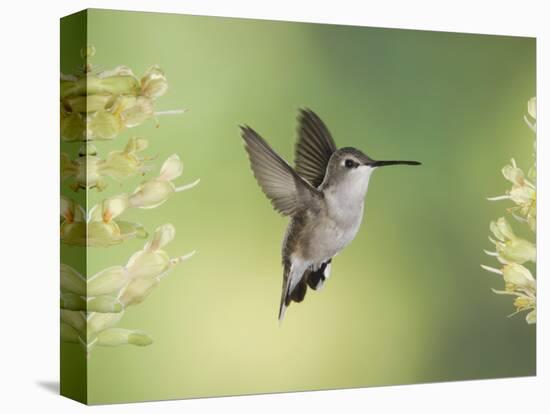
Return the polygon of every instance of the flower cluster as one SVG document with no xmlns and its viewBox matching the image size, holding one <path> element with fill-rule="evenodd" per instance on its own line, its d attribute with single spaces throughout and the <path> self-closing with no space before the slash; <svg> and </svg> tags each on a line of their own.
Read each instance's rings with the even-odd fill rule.
<svg viewBox="0 0 550 414">
<path fill-rule="evenodd" d="M 121 181 L 138 174 L 144 174 L 150 169 L 145 163 L 151 159 L 139 156 L 139 153 L 148 147 L 148 142 L 143 138 L 131 137 L 123 150 L 110 152 L 105 159 L 101 159 L 97 154 L 97 148 L 91 143 L 86 143 L 81 146 L 78 158 L 72 161 L 67 153 L 61 153 L 61 179 L 64 180 L 70 178 L 74 179 L 71 188 L 76 191 L 80 189 L 90 189 L 94 188 L 101 192 L 107 185 L 106 177 Z"/>
<path fill-rule="evenodd" d="M 512 186 L 504 195 L 487 198 L 491 201 L 506 200 L 512 200 L 516 205 L 508 210 L 514 212 L 516 217 L 521 221 L 526 221 L 534 232 L 536 228 L 536 194 L 535 179 L 536 169 L 532 167 L 529 171 L 528 177 L 526 177 L 522 169 L 518 168 L 514 159 L 511 159 L 511 164 L 507 165 L 502 169 L 502 173 L 505 178 L 512 183 Z"/>
<path fill-rule="evenodd" d="M 127 208 L 132 207 L 144 209 L 151 209 L 159 206 L 169 199 L 174 193 L 184 191 L 194 187 L 200 182 L 200 178 L 184 186 L 177 187 L 171 182 L 182 174 L 183 170 L 183 165 L 179 157 L 173 153 L 164 163 L 159 173 L 158 177 L 147 180 L 141 183 L 132 194 L 122 194 L 105 200 L 103 204 L 104 217 L 113 218 L 123 213 Z"/>
<path fill-rule="evenodd" d="M 63 196 L 61 198 L 61 214 L 60 233 L 61 241 L 69 245 L 93 247 L 106 247 L 120 243 L 128 239 L 137 238 L 143 238 L 147 237 L 147 233 L 141 224 L 137 223 L 120 220 L 113 220 L 117 215 L 112 215 L 112 211 L 106 211 L 97 205 L 92 207 L 87 214 L 82 206 L 81 206 L 73 200 Z"/>
<path fill-rule="evenodd" d="M 67 244 L 93 247 L 100 246 L 105 247 L 120 243 L 127 239 L 134 238 L 147 238 L 147 233 L 139 223 L 129 222 L 117 219 L 129 207 L 148 209 L 160 206 L 174 193 L 187 190 L 197 185 L 200 179 L 189 184 L 176 188 L 172 181 L 180 176 L 183 171 L 183 164 L 175 153 L 165 161 L 158 177 L 147 180 L 140 184 L 132 194 L 123 194 L 106 199 L 99 205 L 95 205 L 89 209 L 87 215 L 82 207 L 72 200 L 66 197 L 61 197 L 61 240 Z"/>
<path fill-rule="evenodd" d="M 167 80 L 164 73 L 158 65 L 153 65 L 139 78 L 135 76 L 131 69 L 125 66 L 119 66 L 112 70 L 96 71 L 91 65 L 87 65 L 81 74 L 73 75 L 62 74 L 60 88 L 60 124 L 62 140 L 69 141 L 112 140 L 127 128 L 133 128 L 152 118 L 165 113 L 180 113 L 184 111 L 155 112 L 155 100 L 165 94 L 168 88 Z M 86 54 L 89 59 L 95 54 L 94 48 L 88 48 Z"/>
<path fill-rule="evenodd" d="M 94 141 L 114 139 L 127 128 L 135 127 L 160 114 L 154 111 L 154 101 L 166 92 L 168 85 L 163 71 L 155 64 L 139 79 L 124 65 L 113 70 L 97 71 L 88 62 L 80 75 L 61 75 L 61 139 L 67 142 L 81 143 L 78 155 L 74 160 L 66 153 L 61 153 L 61 180 L 71 180 L 70 190 L 101 191 L 106 188 L 108 179 L 122 181 L 136 175 L 144 175 L 150 171 L 149 162 L 153 159 L 139 155 L 148 147 L 148 141 L 140 137 L 131 137 L 123 149 L 109 152 L 104 159 L 99 154 Z M 88 353 L 96 346 L 115 346 L 129 344 L 144 346 L 153 342 L 145 332 L 115 327 L 129 306 L 136 305 L 145 300 L 160 281 L 173 267 L 192 255 L 171 258 L 161 249 L 175 237 L 175 228 L 170 224 L 164 224 L 158 228 L 143 249 L 135 253 L 124 266 L 112 266 L 90 277 L 81 274 L 66 264 L 61 263 L 61 336 L 63 341 L 82 344 Z M 141 224 L 122 220 L 118 218 L 129 208 L 151 209 L 161 205 L 174 194 L 194 187 L 200 180 L 178 187 L 172 182 L 183 174 L 183 164 L 177 155 L 173 154 L 165 160 L 157 176 L 145 180 L 131 193 L 109 197 L 87 210 L 69 196 L 61 196 L 60 238 L 64 244 L 89 247 L 110 247 L 132 238 L 147 238 L 148 234 Z M 82 52 L 87 59 L 96 53 L 92 46 Z M 163 113 L 180 113 L 183 111 L 167 111 Z"/>
<path fill-rule="evenodd" d="M 490 223 L 490 230 L 494 236 L 488 239 L 496 246 L 494 251 L 484 251 L 487 255 L 495 257 L 500 264 L 498 268 L 482 265 L 483 269 L 502 276 L 504 283 L 504 290 L 493 290 L 496 294 L 509 295 L 515 297 L 513 304 L 516 310 L 512 315 L 521 312 L 527 312 L 526 321 L 530 324 L 536 323 L 536 279 L 527 267 L 527 263 L 536 264 L 536 244 L 526 239 L 516 236 L 511 226 L 504 216 L 499 219 Z M 503 177 L 512 183 L 511 187 L 504 195 L 488 198 L 492 201 L 511 200 L 515 205 L 507 210 L 517 222 L 527 224 L 532 233 L 536 233 L 536 163 L 531 167 L 527 175 L 516 164 L 513 158 L 510 164 L 505 166 L 502 170 Z M 532 98 L 528 103 L 528 115 L 524 118 L 528 126 L 536 133 L 536 98 Z"/>
<path fill-rule="evenodd" d="M 143 249 L 133 254 L 125 266 L 115 266 L 107 268 L 88 278 L 82 275 L 70 266 L 61 264 L 61 328 L 62 338 L 68 342 L 75 342 L 85 344 L 89 352 L 94 345 L 116 345 L 127 344 L 146 345 L 153 341 L 142 331 L 113 328 L 127 307 L 138 304 L 148 297 L 164 276 L 176 265 L 192 256 L 195 252 L 171 259 L 163 249 L 175 237 L 175 228 L 168 224 L 158 228 L 149 242 L 145 244 Z"/>
</svg>

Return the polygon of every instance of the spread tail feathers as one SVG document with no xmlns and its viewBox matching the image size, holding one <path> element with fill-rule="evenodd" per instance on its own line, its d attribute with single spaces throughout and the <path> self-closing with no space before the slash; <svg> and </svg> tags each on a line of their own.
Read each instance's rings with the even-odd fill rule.
<svg viewBox="0 0 550 414">
<path fill-rule="evenodd" d="M 300 279 L 294 286 L 291 282 L 291 278 L 290 271 L 291 265 L 285 262 L 284 270 L 283 285 L 278 319 L 281 324 L 287 308 L 292 301 L 299 303 L 304 300 L 308 285 L 312 290 L 317 290 L 323 287 L 325 281 L 330 276 L 331 264 L 332 259 L 330 259 L 324 263 L 316 270 L 307 270 L 301 275 L 299 275 Z"/>
</svg>

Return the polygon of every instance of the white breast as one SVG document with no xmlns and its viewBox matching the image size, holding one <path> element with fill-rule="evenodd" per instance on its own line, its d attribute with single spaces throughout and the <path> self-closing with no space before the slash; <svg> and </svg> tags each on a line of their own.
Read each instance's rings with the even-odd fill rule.
<svg viewBox="0 0 550 414">
<path fill-rule="evenodd" d="M 359 167 L 336 186 L 331 187 L 324 189 L 325 201 L 327 206 L 326 215 L 320 222 L 316 232 L 316 240 L 320 243 L 319 250 L 328 259 L 338 253 L 354 239 L 360 227 L 362 221 L 364 208 L 364 201 L 367 190 L 370 177 L 373 169 L 368 167 Z"/>
</svg>

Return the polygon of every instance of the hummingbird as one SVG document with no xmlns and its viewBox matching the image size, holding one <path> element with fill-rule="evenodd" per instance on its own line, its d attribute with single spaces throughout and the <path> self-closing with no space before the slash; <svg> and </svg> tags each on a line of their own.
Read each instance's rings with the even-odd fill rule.
<svg viewBox="0 0 550 414">
<path fill-rule="evenodd" d="M 325 124 L 315 112 L 305 108 L 300 110 L 298 118 L 298 136 L 295 148 L 295 167 L 291 167 L 259 134 L 247 125 L 240 126 L 241 134 L 250 162 L 252 171 L 259 185 L 277 212 L 291 218 L 282 243 L 283 282 L 278 317 L 280 323 L 283 319 L 287 308 L 291 302 L 303 302 L 308 287 L 314 290 L 321 289 L 330 275 L 332 260 L 355 238 L 362 222 L 365 198 L 372 173 L 378 168 L 393 165 L 421 165 L 416 161 L 390 160 L 374 160 L 358 149 L 351 147 L 337 148 L 330 132 Z"/>
</svg>

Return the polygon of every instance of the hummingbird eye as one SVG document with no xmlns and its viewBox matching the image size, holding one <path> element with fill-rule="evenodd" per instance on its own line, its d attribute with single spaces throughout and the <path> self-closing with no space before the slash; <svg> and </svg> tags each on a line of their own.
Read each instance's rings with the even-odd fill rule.
<svg viewBox="0 0 550 414">
<path fill-rule="evenodd" d="M 357 163 L 351 159 L 346 159 L 345 162 L 345 167 L 349 169 L 354 168 L 356 168 L 358 165 L 358 163 Z"/>
</svg>

